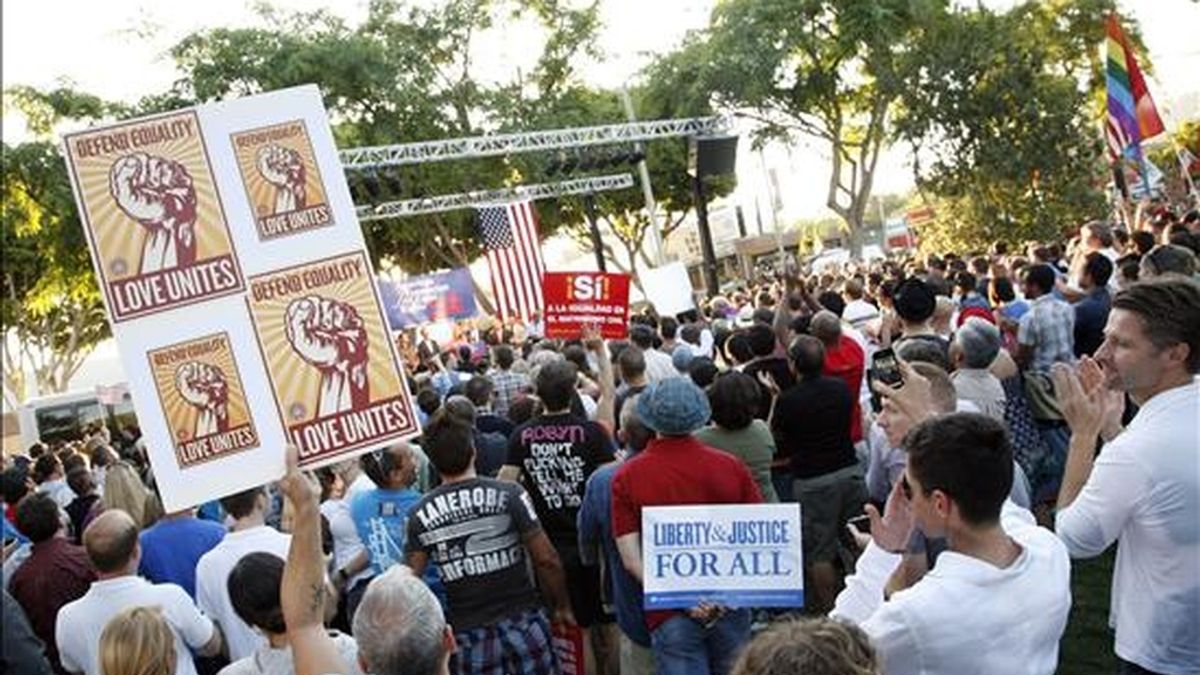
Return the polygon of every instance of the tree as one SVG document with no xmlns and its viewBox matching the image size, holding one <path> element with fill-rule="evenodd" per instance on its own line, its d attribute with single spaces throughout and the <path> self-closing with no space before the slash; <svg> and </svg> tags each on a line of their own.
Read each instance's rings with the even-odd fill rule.
<svg viewBox="0 0 1200 675">
<path fill-rule="evenodd" d="M 23 88 L 6 92 L 7 104 L 23 111 L 38 139 L 15 146 L 3 144 L 3 210 L 0 214 L 0 245 L 4 253 L 0 307 L 0 332 L 3 336 L 4 394 L 14 405 L 30 394 L 25 372 L 31 371 L 40 394 L 61 392 L 96 345 L 110 334 L 66 169 L 57 144 L 43 138 L 55 124 L 64 119 L 88 119 L 108 114 L 118 107 L 64 87 L 47 93 Z"/>
<path fill-rule="evenodd" d="M 595 194 L 595 202 L 602 239 L 602 253 L 618 270 L 632 275 L 635 286 L 644 292 L 638 273 L 640 269 L 656 265 L 649 253 L 646 240 L 651 224 L 641 190 L 631 189 Z M 659 233 L 662 241 L 682 225 L 694 206 L 690 179 L 687 173 L 686 138 L 669 138 L 645 143 L 644 151 L 655 198 Z M 625 121 L 620 92 L 577 87 L 564 95 L 557 106 L 526 122 L 532 128 L 609 124 Z M 659 119 L 708 116 L 713 114 L 711 106 L 672 96 L 678 80 L 664 75 L 659 68 L 645 72 L 641 82 L 629 92 L 639 119 Z M 562 200 L 559 205 L 560 216 L 568 223 L 564 230 L 583 251 L 592 251 L 593 246 L 581 196 Z M 728 195 L 736 185 L 733 176 L 706 179 L 706 198 L 710 201 Z M 623 147 L 604 150 L 587 150 L 580 156 L 612 154 L 631 157 L 634 147 Z M 609 168 L 580 173 L 610 173 L 615 169 Z M 545 158 L 534 157 L 531 162 L 544 162 Z M 622 165 L 619 170 L 630 170 L 630 165 Z"/>
<path fill-rule="evenodd" d="M 366 21 L 355 27 L 323 11 L 299 14 L 265 9 L 268 28 L 204 30 L 187 36 L 170 51 L 183 76 L 167 100 L 206 101 L 309 83 L 320 85 L 340 148 L 467 136 L 517 127 L 531 112 L 553 105 L 573 83 L 576 58 L 592 51 L 599 17 L 594 3 L 576 10 L 548 0 L 456 0 L 425 6 L 404 6 L 392 0 L 370 0 Z M 364 233 L 375 264 L 385 261 L 412 272 L 467 265 L 483 251 L 472 212 L 456 211 L 405 219 L 364 222 Z M 350 184 L 363 190 L 374 186 L 380 200 L 395 200 L 503 187 L 522 182 L 524 165 L 515 158 L 495 158 L 400 167 L 358 177 Z M 535 18 L 542 28 L 543 49 L 537 61 L 505 82 L 489 82 L 478 77 L 472 58 L 481 34 L 499 34 L 521 15 Z M 565 221 L 541 205 L 543 237 L 551 234 Z M 491 311 L 486 294 L 476 289 L 487 313 Z"/>
<path fill-rule="evenodd" d="M 893 121 L 895 135 L 913 145 L 917 187 L 935 203 L 936 220 L 920 230 L 922 245 L 932 250 L 981 251 L 994 241 L 1021 242 L 1055 238 L 1084 221 L 1104 214 L 1104 171 L 1098 127 L 1090 113 L 1087 75 L 1096 46 L 1063 26 L 1091 26 L 1086 38 L 1098 41 L 1103 34 L 1102 17 L 1109 3 L 1087 1 L 1047 6 L 1043 3 L 1026 3 L 1001 13 L 982 7 L 948 13 L 929 26 L 904 55 L 910 76 Z"/>
<path fill-rule="evenodd" d="M 868 206 L 879 155 L 887 141 L 887 116 L 905 81 L 901 67 L 904 46 L 945 8 L 941 0 L 730 0 L 717 5 L 707 30 L 691 36 L 670 59 L 692 65 L 683 71 L 695 78 L 687 87 L 693 96 L 706 97 L 715 92 L 718 102 L 761 124 L 756 136 L 760 143 L 773 138 L 787 141 L 798 134 L 810 135 L 826 143 L 832 159 L 825 204 L 846 224 L 853 254 L 861 253 L 864 215 Z"/>
</svg>

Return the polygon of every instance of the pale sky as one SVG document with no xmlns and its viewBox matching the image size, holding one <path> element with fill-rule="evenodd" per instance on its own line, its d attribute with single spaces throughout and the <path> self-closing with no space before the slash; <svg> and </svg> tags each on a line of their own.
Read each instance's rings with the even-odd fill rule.
<svg viewBox="0 0 1200 675">
<path fill-rule="evenodd" d="M 2 73 L 4 85 L 29 84 L 48 88 L 63 80 L 108 99 L 131 100 L 168 88 L 177 76 L 164 52 L 182 36 L 200 28 L 251 25 L 259 21 L 249 0 L 208 0 L 196 3 L 136 0 L 4 0 L 2 8 Z M 635 74 L 649 59 L 651 53 L 669 50 L 677 44 L 687 29 L 705 26 L 714 0 L 601 0 L 604 26 L 599 43 L 607 55 L 600 61 L 583 64 L 584 79 L 599 86 L 617 86 Z M 1195 39 L 1195 27 L 1200 25 L 1200 4 L 1187 0 L 1122 0 L 1121 8 L 1139 19 L 1157 73 L 1150 85 L 1170 128 L 1178 122 L 1175 108 L 1185 108 L 1200 115 L 1200 44 Z M 820 144 L 802 142 L 790 148 L 770 147 L 763 162 L 745 150 L 749 144 L 745 138 L 739 162 L 740 187 L 737 196 L 751 218 L 755 194 L 765 209 L 763 166 L 777 170 L 785 187 L 783 219 L 823 215 L 828 158 Z M 511 39 L 493 35 L 482 41 L 476 61 L 499 77 L 519 63 L 531 63 L 540 48 L 536 41 Z M 899 148 L 884 155 L 876 183 L 877 194 L 905 190 L 912 184 L 904 150 Z M 365 15 L 366 0 L 286 0 L 274 4 L 288 9 L 309 10 L 324 7 L 354 23 Z M 3 135 L 8 142 L 21 139 L 24 125 L 16 116 L 4 116 Z M 989 0 L 989 5 L 1008 6 L 1014 0 Z M 423 140 L 397 138 L 397 143 Z"/>
</svg>

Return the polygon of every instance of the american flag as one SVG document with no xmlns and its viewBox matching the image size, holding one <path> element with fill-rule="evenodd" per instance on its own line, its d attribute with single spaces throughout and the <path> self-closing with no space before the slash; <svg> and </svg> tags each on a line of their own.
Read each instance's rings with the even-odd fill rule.
<svg viewBox="0 0 1200 675">
<path fill-rule="evenodd" d="M 545 270 L 537 230 L 536 213 L 530 200 L 478 208 L 479 226 L 488 261 L 493 291 L 498 311 L 504 320 L 516 315 L 527 322 L 535 311 L 539 313 L 543 310 L 542 279 Z"/>
</svg>

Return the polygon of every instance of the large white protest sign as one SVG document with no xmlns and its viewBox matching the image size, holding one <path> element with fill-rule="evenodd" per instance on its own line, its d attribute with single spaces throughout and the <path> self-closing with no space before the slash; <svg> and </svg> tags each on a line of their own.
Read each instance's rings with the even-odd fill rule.
<svg viewBox="0 0 1200 675">
<path fill-rule="evenodd" d="M 655 309 L 660 316 L 672 316 L 695 308 L 692 285 L 685 265 L 681 262 L 676 261 L 657 268 L 643 270 L 641 274 L 642 286 L 645 290 L 646 299 L 655 305 Z"/>
<path fill-rule="evenodd" d="M 83 223 L 155 477 L 168 512 L 269 482 L 283 474 L 283 447 L 290 442 L 300 447 L 303 466 L 320 466 L 417 433 L 419 429 L 379 299 L 365 245 L 319 93 L 310 85 L 86 130 L 63 137 L 64 149 Z"/>
<path fill-rule="evenodd" d="M 717 505 L 649 507 L 642 509 L 642 537 L 645 610 L 692 608 L 704 601 L 735 607 L 799 607 L 803 605 L 803 571 L 801 547 L 801 525 L 799 504 Z"/>
</svg>

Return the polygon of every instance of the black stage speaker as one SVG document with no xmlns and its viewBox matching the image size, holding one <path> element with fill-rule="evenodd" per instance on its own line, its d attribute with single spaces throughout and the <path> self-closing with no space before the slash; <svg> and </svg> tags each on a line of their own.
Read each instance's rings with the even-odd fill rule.
<svg viewBox="0 0 1200 675">
<path fill-rule="evenodd" d="M 688 138 L 688 173 L 693 176 L 706 177 L 732 174 L 735 170 L 738 137 L 734 135 L 715 135 L 711 136 L 693 136 Z"/>
</svg>

